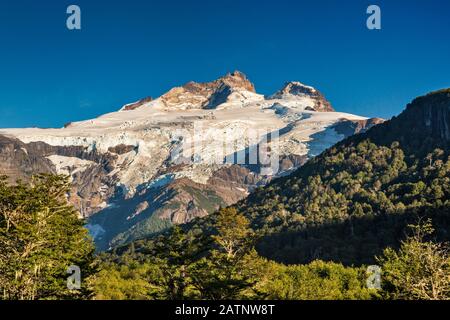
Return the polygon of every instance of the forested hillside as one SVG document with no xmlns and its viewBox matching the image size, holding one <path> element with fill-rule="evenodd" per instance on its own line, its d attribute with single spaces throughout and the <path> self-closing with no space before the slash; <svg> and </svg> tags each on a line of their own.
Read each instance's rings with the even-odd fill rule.
<svg viewBox="0 0 450 320">
<path fill-rule="evenodd" d="M 431 217 L 437 227 L 436 237 L 440 240 L 449 240 L 450 212 L 450 165 L 449 156 L 450 134 L 450 90 L 444 90 L 415 99 L 399 116 L 364 133 L 347 139 L 331 148 L 305 165 L 292 175 L 278 180 L 265 188 L 261 188 L 236 207 L 250 219 L 255 229 L 265 230 L 268 235 L 258 246 L 262 254 L 276 260 L 291 263 L 303 263 L 316 259 L 339 261 L 348 264 L 374 263 L 374 257 L 388 246 L 397 247 L 405 235 L 406 224 Z"/>
<path fill-rule="evenodd" d="M 257 246 L 258 252 L 264 256 L 285 263 L 307 263 L 317 259 L 339 262 L 349 265 L 374 264 L 376 255 L 380 255 L 385 247 L 397 248 L 406 235 L 407 225 L 431 218 L 436 228 L 434 236 L 437 240 L 448 240 L 450 236 L 450 164 L 449 157 L 450 135 L 450 90 L 446 89 L 417 98 L 398 116 L 363 133 L 346 139 L 310 161 L 291 175 L 276 180 L 267 186 L 258 189 L 246 199 L 238 203 L 235 208 L 250 220 L 252 228 L 262 237 Z M 182 228 L 194 235 L 211 233 L 216 216 L 196 220 Z M 134 244 L 145 246 L 146 240 Z"/>
<path fill-rule="evenodd" d="M 251 217 L 255 227 L 267 230 L 269 234 L 259 246 L 261 253 L 276 260 L 291 263 L 304 263 L 317 258 L 342 262 L 348 264 L 372 263 L 374 256 L 388 246 L 396 246 L 403 237 L 406 225 L 418 221 L 420 217 L 431 217 L 438 226 L 438 239 L 448 240 L 449 220 L 449 184 L 450 162 L 442 149 L 435 149 L 429 159 L 406 158 L 401 148 L 394 142 L 391 147 L 378 146 L 366 140 L 354 145 L 347 145 L 342 149 L 330 150 L 325 161 L 321 162 L 318 169 L 315 162 L 310 163 L 304 171 L 257 192 L 246 202 L 239 205 L 239 210 Z M 306 170 L 311 170 L 312 174 L 308 174 Z"/>
</svg>

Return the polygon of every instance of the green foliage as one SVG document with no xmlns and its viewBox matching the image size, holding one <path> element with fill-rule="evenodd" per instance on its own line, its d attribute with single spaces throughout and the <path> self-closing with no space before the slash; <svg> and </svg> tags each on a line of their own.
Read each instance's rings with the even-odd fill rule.
<svg viewBox="0 0 450 320">
<path fill-rule="evenodd" d="M 97 299 L 209 299 L 213 300 L 232 299 L 369 299 L 377 297 L 378 293 L 365 287 L 366 276 L 363 268 L 355 268 L 345 267 L 340 264 L 316 261 L 308 265 L 288 266 L 269 261 L 259 256 L 254 249 L 256 236 L 249 226 L 249 221 L 234 209 L 226 208 L 213 215 L 213 229 L 207 237 L 195 236 L 179 227 L 174 227 L 168 234 L 161 236 L 156 240 L 142 245 L 131 245 L 118 256 L 111 254 L 106 254 L 107 259 L 102 271 L 96 276 L 93 285 Z"/>
<path fill-rule="evenodd" d="M 190 266 L 189 271 L 192 285 L 195 290 L 192 297 L 201 299 L 216 300 L 245 299 L 250 299 L 258 297 L 255 288 L 261 275 L 260 271 L 264 266 L 264 260 L 257 255 L 256 251 L 252 251 L 247 254 L 243 255 L 238 259 L 234 258 L 230 258 L 225 254 L 214 250 L 208 258 L 203 258 Z"/>
<path fill-rule="evenodd" d="M 398 252 L 390 248 L 386 249 L 382 257 L 378 258 L 383 270 L 383 285 L 385 298 L 413 300 L 446 300 L 450 299 L 450 257 L 448 244 L 436 243 L 430 241 L 426 241 L 426 237 L 430 236 L 434 230 L 429 220 L 425 223 L 414 226 L 411 226 L 412 234 L 403 242 Z"/>
<path fill-rule="evenodd" d="M 82 222 L 74 208 L 67 203 L 65 195 L 68 190 L 68 182 L 66 177 L 46 175 L 40 175 L 33 178 L 30 184 L 20 182 L 16 185 L 8 185 L 4 179 L 0 179 L 0 299 L 46 299 L 85 298 L 89 293 L 85 285 L 79 290 L 67 290 L 67 271 L 70 266 L 75 265 L 80 267 L 84 280 L 93 272 L 93 257 L 94 247 Z"/>
<path fill-rule="evenodd" d="M 183 188 L 187 192 L 194 197 L 194 198 L 197 204 L 198 202 L 199 207 L 203 208 L 209 213 L 214 213 L 217 209 L 218 207 L 222 206 L 226 206 L 226 204 L 222 198 L 217 195 L 214 191 L 207 191 L 206 195 L 202 192 L 196 188 L 190 187 L 191 186 L 187 186 Z"/>
<path fill-rule="evenodd" d="M 213 246 L 209 255 L 199 260 L 190 267 L 189 272 L 192 279 L 192 284 L 197 291 L 200 298 L 217 300 L 230 299 L 236 299 L 244 297 L 246 291 L 256 283 L 257 275 L 255 271 L 259 258 L 253 248 L 255 238 L 253 232 L 249 227 L 249 221 L 242 215 L 238 214 L 236 210 L 232 208 L 222 209 L 217 213 L 215 226 L 216 234 L 212 236 L 213 241 Z"/>
<path fill-rule="evenodd" d="M 236 259 L 236 260 L 240 259 L 243 255 L 247 254 L 249 250 L 254 244 L 255 236 L 253 232 L 250 228 L 250 222 L 246 217 L 238 213 L 236 209 L 232 208 L 228 208 L 222 209 L 217 213 L 217 219 L 215 224 L 215 228 L 218 234 L 212 236 L 213 239 L 218 247 L 217 253 L 224 254 L 228 260 Z"/>
<path fill-rule="evenodd" d="M 346 141 L 331 148 L 306 164 L 292 175 L 276 180 L 267 187 L 258 189 L 246 199 L 235 206 L 242 213 L 252 222 L 252 227 L 266 235 L 258 245 L 258 251 L 266 257 L 285 263 L 307 263 L 316 259 L 339 261 L 347 265 L 374 264 L 374 256 L 381 253 L 383 249 L 389 246 L 397 248 L 408 223 L 422 216 L 432 217 L 438 228 L 438 238 L 445 240 L 450 237 L 444 232 L 450 225 L 450 160 L 447 152 L 438 148 L 429 153 L 428 157 L 410 153 L 406 156 L 399 142 L 394 142 L 387 146 L 374 144 L 370 140 L 359 137 Z"/>
<path fill-rule="evenodd" d="M 378 298 L 378 291 L 366 288 L 366 276 L 364 268 L 355 268 L 345 267 L 340 264 L 320 261 L 315 261 L 306 265 L 295 265 L 289 266 L 273 263 L 271 265 L 271 269 L 268 273 L 270 278 L 262 282 L 259 289 L 268 299 L 283 300 L 364 300 Z"/>
<path fill-rule="evenodd" d="M 187 292 L 189 288 L 190 280 L 188 272 L 188 267 L 195 259 L 200 249 L 197 245 L 197 241 L 189 238 L 185 235 L 180 227 L 175 226 L 169 236 L 165 238 L 163 242 L 157 242 L 154 249 L 154 258 L 152 262 L 160 266 L 161 272 L 161 277 L 159 283 L 164 289 L 164 298 L 172 300 L 179 300 L 185 298 L 188 294 Z"/>
<path fill-rule="evenodd" d="M 120 233 L 116 236 L 110 241 L 111 246 L 118 246 L 144 237 L 145 236 L 149 236 L 156 235 L 169 228 L 173 225 L 168 219 L 163 219 L 159 218 L 157 212 L 155 212 L 149 217 L 137 223 L 134 227 L 129 229 L 124 232 Z"/>
<path fill-rule="evenodd" d="M 141 263 L 124 257 L 119 261 L 104 261 L 101 265 L 100 270 L 95 276 L 90 279 L 90 286 L 95 293 L 94 299 L 99 300 L 146 300 L 151 299 L 164 298 L 164 291 L 162 286 L 158 285 L 158 281 L 161 277 L 161 271 L 156 264 L 146 263 Z"/>
</svg>

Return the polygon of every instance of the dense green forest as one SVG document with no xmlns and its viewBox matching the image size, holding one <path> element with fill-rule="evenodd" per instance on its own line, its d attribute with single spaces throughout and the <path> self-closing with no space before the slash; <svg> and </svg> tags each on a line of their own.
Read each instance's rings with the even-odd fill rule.
<svg viewBox="0 0 450 320">
<path fill-rule="evenodd" d="M 6 177 L 0 177 L 0 299 L 16 300 L 89 298 L 91 295 L 86 283 L 82 283 L 80 290 L 69 290 L 67 285 L 68 269 L 72 266 L 78 266 L 82 272 L 83 276 L 87 277 L 95 272 L 94 246 L 82 221 L 73 207 L 67 203 L 66 194 L 69 188 L 68 178 L 48 175 L 40 175 L 33 178 L 30 183 L 19 182 L 15 185 L 9 185 L 6 181 Z"/>
<path fill-rule="evenodd" d="M 354 136 L 334 146 L 309 162 L 292 175 L 275 181 L 267 187 L 257 190 L 249 198 L 238 204 L 237 208 L 251 220 L 256 229 L 264 230 L 268 237 L 258 246 L 262 254 L 276 260 L 291 263 L 304 263 L 318 258 L 342 262 L 348 265 L 374 262 L 373 257 L 389 246 L 398 247 L 400 239 L 404 238 L 407 225 L 419 219 L 432 218 L 436 226 L 436 238 L 440 241 L 450 240 L 450 164 L 449 153 L 450 139 L 449 126 L 450 93 L 448 89 L 414 100 L 401 115 L 373 128 L 366 133 Z"/>
<path fill-rule="evenodd" d="M 65 196 L 68 186 L 67 178 L 56 176 L 37 176 L 29 183 L 8 184 L 5 179 L 0 179 L 0 299 L 332 299 L 450 299 L 450 248 L 447 242 L 450 238 L 450 147 L 450 89 L 416 99 L 401 115 L 364 133 L 344 140 L 310 161 L 291 175 L 275 180 L 267 186 L 258 189 L 243 201 L 186 225 L 176 226 L 157 236 L 132 242 L 94 257 L 92 242 L 76 212 L 67 202 Z M 80 266 L 83 275 L 82 287 L 75 290 L 66 289 L 67 268 L 72 265 Z"/>
<path fill-rule="evenodd" d="M 407 225 L 416 222 L 420 219 L 432 218 L 436 228 L 435 238 L 439 241 L 450 241 L 450 161 L 449 157 L 450 135 L 450 90 L 442 90 L 414 100 L 402 114 L 359 135 L 353 136 L 337 144 L 307 163 L 291 175 L 276 180 L 269 185 L 258 189 L 234 207 L 251 221 L 252 228 L 265 236 L 257 245 L 258 251 L 264 256 L 283 263 L 307 263 L 317 259 L 340 262 L 346 265 L 370 264 L 375 262 L 374 257 L 382 252 L 388 246 L 398 248 L 407 231 Z M 187 229 L 198 233 L 210 230 L 215 218 L 211 217 L 193 222 Z"/>
<path fill-rule="evenodd" d="M 373 256 L 380 253 L 387 245 L 397 247 L 404 234 L 406 225 L 422 218 L 431 216 L 438 227 L 436 236 L 440 240 L 448 240 L 450 223 L 450 182 L 450 161 L 447 153 L 440 149 L 435 149 L 424 158 L 407 156 L 396 141 L 388 147 L 375 145 L 368 139 L 357 143 L 350 143 L 339 148 L 332 148 L 319 158 L 312 161 L 297 173 L 256 192 L 246 201 L 238 205 L 238 209 L 253 221 L 255 228 L 265 230 L 267 236 L 259 246 L 260 252 L 276 260 L 291 263 L 303 263 L 317 258 L 342 262 L 348 264 L 374 263 Z"/>
<path fill-rule="evenodd" d="M 377 266 L 347 267 L 339 263 L 316 260 L 310 263 L 301 265 L 285 265 L 261 257 L 253 247 L 259 238 L 251 228 L 249 220 L 232 208 L 221 210 L 217 213 L 211 236 L 193 238 L 179 227 L 174 227 L 170 234 L 162 236 L 155 241 L 146 241 L 144 246 L 137 247 L 133 244 L 117 252 L 106 254 L 102 257 L 102 271 L 93 278 L 91 283 L 97 299 L 288 299 L 296 300 L 387 299 L 450 299 L 450 247 L 446 244 L 430 241 L 429 237 L 433 235 L 434 230 L 430 220 L 422 221 L 415 225 L 409 225 L 407 237 L 402 241 L 399 249 L 386 248 L 376 259 Z M 371 277 L 375 276 L 370 267 L 380 268 L 379 286 L 371 285 Z"/>
<path fill-rule="evenodd" d="M 211 234 L 195 236 L 178 226 L 153 241 L 144 241 L 139 248 L 132 244 L 101 255 L 94 259 L 92 242 L 73 208 L 69 206 L 61 195 L 68 183 L 64 177 L 39 176 L 30 184 L 8 185 L 3 179 L 0 185 L 1 202 L 0 237 L 0 279 L 1 299 L 31 300 L 36 299 L 308 299 L 449 299 L 450 258 L 447 245 L 429 241 L 425 238 L 434 231 L 428 220 L 411 228 L 411 233 L 402 244 L 400 250 L 386 249 L 377 260 L 382 270 L 380 287 L 371 287 L 368 282 L 373 275 L 366 266 L 346 267 L 339 263 L 316 261 L 303 265 L 286 265 L 274 262 L 260 256 L 255 249 L 259 236 L 250 226 L 250 220 L 233 208 L 222 209 L 216 214 Z M 82 287 L 73 289 L 67 289 L 67 268 L 72 265 L 78 265 L 82 271 Z"/>
</svg>

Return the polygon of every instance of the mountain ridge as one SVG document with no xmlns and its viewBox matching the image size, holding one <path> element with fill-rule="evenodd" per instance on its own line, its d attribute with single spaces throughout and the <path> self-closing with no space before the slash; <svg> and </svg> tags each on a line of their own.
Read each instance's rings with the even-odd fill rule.
<svg viewBox="0 0 450 320">
<path fill-rule="evenodd" d="M 17 138 L 33 156 L 42 160 L 40 166 L 27 168 L 27 175 L 42 170 L 69 175 L 74 187 L 69 194 L 69 199 L 89 222 L 88 227 L 95 231 L 97 244 L 103 249 L 123 238 L 132 239 L 133 230 L 141 230 L 140 234 L 158 232 L 168 224 L 188 222 L 196 217 L 208 215 L 220 207 L 229 205 L 245 197 L 257 187 L 266 184 L 274 177 L 287 175 L 312 157 L 349 135 L 364 131 L 378 122 L 359 116 L 327 110 L 325 98 L 313 87 L 291 88 L 287 96 L 268 97 L 256 93 L 253 85 L 242 72 L 233 72 L 211 82 L 201 83 L 190 82 L 182 87 L 177 87 L 156 99 L 148 98 L 126 105 L 119 110 L 90 120 L 74 122 L 62 129 L 0 129 L 0 135 Z M 270 143 L 274 148 L 277 159 L 274 174 L 263 173 L 261 162 L 255 164 L 235 163 L 240 155 L 260 147 L 262 138 L 277 132 L 278 138 Z M 18 148 L 6 149 L 0 143 L 0 157 L 3 150 L 11 159 L 11 152 L 20 152 Z M 24 167 L 15 161 L 9 164 L 19 173 Z M 150 205 L 154 199 L 163 199 L 157 207 Z M 223 148 L 230 140 L 234 146 L 230 151 Z M 258 133 L 257 140 L 250 140 L 251 132 Z M 41 145 L 39 150 L 32 151 L 31 145 Z M 5 170 L 6 163 L 1 163 L 0 171 Z M 4 146 L 12 144 L 5 140 Z"/>
<path fill-rule="evenodd" d="M 332 262 L 354 267 L 359 266 L 375 265 L 386 248 L 399 248 L 408 233 L 410 226 L 430 220 L 434 229 L 432 241 L 445 242 L 450 240 L 450 160 L 449 139 L 444 129 L 450 124 L 450 120 L 447 116 L 450 109 L 450 90 L 445 89 L 414 99 L 401 114 L 360 134 L 351 136 L 339 142 L 307 162 L 288 176 L 279 177 L 251 192 L 249 196 L 228 208 L 229 213 L 234 209 L 248 219 L 253 230 L 258 236 L 257 250 L 259 254 L 270 260 L 286 264 L 306 264 L 319 260 Z M 215 234 L 220 212 L 197 219 L 181 226 L 186 238 L 195 241 Z M 155 247 L 164 248 L 165 239 L 172 236 L 170 230 L 157 237 L 143 238 L 132 243 L 133 252 L 146 255 L 153 252 Z M 115 248 L 114 252 L 120 254 L 131 251 L 129 245 Z M 421 139 L 429 133 L 435 133 L 427 140 Z M 423 127 L 429 128 L 424 133 Z"/>
<path fill-rule="evenodd" d="M 448 242 L 450 235 L 447 231 L 450 226 L 450 169 L 449 138 L 445 130 L 450 124 L 450 90 L 444 89 L 414 99 L 400 115 L 368 130 L 364 133 L 346 138 L 309 161 L 289 176 L 278 178 L 235 205 L 239 210 L 250 218 L 257 229 L 272 229 L 271 234 L 259 245 L 259 250 L 269 258 L 287 263 L 303 263 L 318 259 L 339 262 L 349 265 L 374 263 L 373 257 L 389 246 L 397 247 L 404 236 L 407 225 L 429 218 L 434 220 L 437 239 Z"/>
</svg>

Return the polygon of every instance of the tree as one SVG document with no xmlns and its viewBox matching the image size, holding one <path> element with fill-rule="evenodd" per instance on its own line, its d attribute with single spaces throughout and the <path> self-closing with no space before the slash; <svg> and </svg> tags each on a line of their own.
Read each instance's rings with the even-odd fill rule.
<svg viewBox="0 0 450 320">
<path fill-rule="evenodd" d="M 277 300 L 364 300 L 377 298 L 377 294 L 376 290 L 367 288 L 366 283 L 366 279 L 365 268 L 345 267 L 341 264 L 316 260 L 309 264 L 303 265 L 284 265 L 270 262 L 266 273 L 262 278 L 266 278 L 258 284 L 260 291 L 265 294 L 266 298 Z"/>
<path fill-rule="evenodd" d="M 250 294 L 249 290 L 258 282 L 258 271 L 262 264 L 262 260 L 257 254 L 254 248 L 255 235 L 249 227 L 249 220 L 239 213 L 233 208 L 220 209 L 217 214 L 215 226 L 217 234 L 212 236 L 214 243 L 210 255 L 199 260 L 190 267 L 189 273 L 192 280 L 192 284 L 197 290 L 200 298 L 213 300 L 236 299 L 246 297 Z"/>
<path fill-rule="evenodd" d="M 383 288 L 388 298 L 411 300 L 435 300 L 450 299 L 450 261 L 449 248 L 448 244 L 430 242 L 424 240 L 434 232 L 430 219 L 424 223 L 420 223 L 414 226 L 410 226 L 413 232 L 406 240 L 402 242 L 400 250 L 397 252 L 390 248 L 386 249 L 383 256 L 377 260 L 382 264 L 383 275 Z"/>
<path fill-rule="evenodd" d="M 78 266 L 81 271 L 82 280 L 94 272 L 94 247 L 82 220 L 78 216 L 76 210 L 66 202 L 66 194 L 70 188 L 67 177 L 48 175 L 40 175 L 32 178 L 30 183 L 19 182 L 15 185 L 9 185 L 4 177 L 0 179 L 0 299 L 18 299 L 22 300 L 45 299 L 86 298 L 90 294 L 83 280 L 80 290 L 69 290 L 67 286 L 68 268 L 73 265 Z"/>
<path fill-rule="evenodd" d="M 241 256 L 246 254 L 252 246 L 254 242 L 254 232 L 249 228 L 250 222 L 246 217 L 238 213 L 235 208 L 228 208 L 222 209 L 218 212 L 217 220 L 215 226 L 218 234 L 212 237 L 218 246 L 218 250 L 226 255 L 227 259 L 239 259 Z"/>
<path fill-rule="evenodd" d="M 100 271 L 95 276 L 90 278 L 90 284 L 95 294 L 94 300 L 136 300 L 163 299 L 166 297 L 164 288 L 154 282 L 161 277 L 161 271 L 156 264 L 137 261 L 129 258 L 125 256 L 114 260 L 109 259 L 102 262 Z"/>
<path fill-rule="evenodd" d="M 197 239 L 193 239 L 183 232 L 182 228 L 178 226 L 174 226 L 167 237 L 162 237 L 161 241 L 157 241 L 154 250 L 155 257 L 151 259 L 151 263 L 157 266 L 160 271 L 160 276 L 151 280 L 152 284 L 163 288 L 164 292 L 162 297 L 171 300 L 180 300 L 186 298 L 188 294 L 187 291 L 190 284 L 190 280 L 188 272 L 188 266 L 192 264 L 201 249 L 201 237 Z"/>
</svg>

